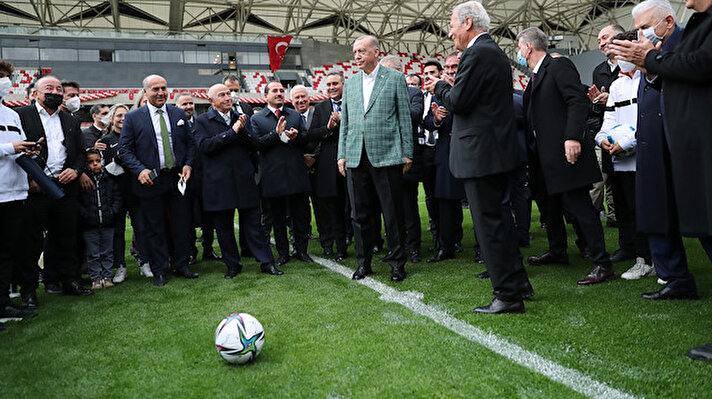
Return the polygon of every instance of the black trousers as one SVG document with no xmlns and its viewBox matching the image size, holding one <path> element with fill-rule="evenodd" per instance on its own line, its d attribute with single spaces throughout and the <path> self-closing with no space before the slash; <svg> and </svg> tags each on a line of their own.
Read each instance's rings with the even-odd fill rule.
<svg viewBox="0 0 712 399">
<path fill-rule="evenodd" d="M 422 152 L 423 168 L 423 187 L 425 195 L 425 202 L 428 213 L 430 230 L 433 236 L 435 242 L 438 242 L 439 208 L 437 201 L 434 196 L 436 174 L 435 163 L 435 146 L 423 146 Z"/>
<path fill-rule="evenodd" d="M 550 195 L 546 198 L 547 214 L 547 236 L 549 243 L 549 251 L 556 255 L 564 255 L 567 251 L 567 237 L 563 214 L 565 210 L 572 217 L 580 230 L 592 258 L 593 263 L 605 267 L 612 267 L 607 251 L 606 253 L 604 235 L 598 212 L 593 205 L 590 196 L 588 186 L 558 194 Z"/>
<path fill-rule="evenodd" d="M 619 235 L 618 239 L 620 248 L 635 254 L 639 257 L 643 257 L 649 263 L 651 259 L 649 246 L 645 235 L 636 231 L 635 214 L 636 203 L 635 194 L 635 172 L 625 172 L 615 171 L 609 176 L 613 189 L 613 198 L 616 205 L 616 218 L 618 225 Z"/>
<path fill-rule="evenodd" d="M 54 200 L 43 194 L 30 194 L 26 202 L 27 214 L 23 220 L 28 229 L 29 246 L 25 260 L 24 274 L 19 279 L 23 292 L 35 290 L 38 286 L 38 277 L 39 269 L 37 264 L 40 254 L 46 249 L 44 256 L 44 282 L 66 284 L 81 279 L 80 261 L 77 257 L 77 250 L 78 198 L 74 195 L 65 195 L 62 199 Z M 44 248 L 43 231 L 47 232 L 46 238 L 47 242 Z"/>
<path fill-rule="evenodd" d="M 244 239 L 251 253 L 262 265 L 266 265 L 274 263 L 274 258 L 268 242 L 262 229 L 259 208 L 239 209 L 240 231 L 240 237 Z M 225 210 L 226 211 L 209 212 L 216 230 L 217 238 L 221 251 L 223 261 L 229 270 L 235 269 L 239 267 L 240 257 L 234 231 L 234 219 L 235 209 Z"/>
<path fill-rule="evenodd" d="M 294 231 L 294 248 L 299 253 L 306 253 L 308 244 L 308 234 L 311 229 L 310 224 L 311 214 L 309 206 L 308 194 L 303 193 L 264 199 L 268 203 L 272 218 L 272 223 L 276 248 L 280 256 L 289 256 L 289 243 L 287 233 L 287 215 L 291 215 Z"/>
<path fill-rule="evenodd" d="M 521 247 L 529 244 L 529 233 L 531 221 L 531 208 L 532 202 L 529 187 L 528 174 L 526 166 L 522 165 L 515 169 L 510 175 L 510 186 L 511 210 L 513 214 L 517 233 L 518 242 Z"/>
<path fill-rule="evenodd" d="M 408 252 L 420 251 L 422 236 L 421 229 L 422 231 L 418 201 L 418 194 L 419 182 L 403 179 L 402 185 L 403 187 L 403 202 L 402 202 L 406 235 L 405 247 Z"/>
<path fill-rule="evenodd" d="M 153 273 L 165 275 L 169 270 L 169 253 L 172 253 L 173 262 L 175 270 L 184 270 L 188 268 L 188 261 L 190 254 L 191 205 L 190 198 L 181 195 L 177 188 L 178 177 L 176 172 L 170 172 L 161 174 L 153 183 L 161 194 L 151 197 L 140 198 L 140 204 L 144 218 L 146 234 L 144 236 L 147 241 L 148 257 Z"/>
<path fill-rule="evenodd" d="M 462 225 L 463 221 L 462 201 L 459 199 L 442 199 L 438 198 L 434 200 L 437 205 L 439 217 L 438 233 L 438 241 L 440 249 L 447 254 L 454 254 L 455 250 L 455 244 L 462 241 L 463 235 Z"/>
<path fill-rule="evenodd" d="M 347 169 L 347 182 L 348 192 L 351 203 L 355 246 L 358 266 L 370 267 L 373 254 L 372 250 L 376 242 L 376 233 L 374 222 L 380 208 L 383 214 L 389 253 L 385 259 L 392 267 L 404 267 L 406 260 L 404 249 L 405 241 L 405 228 L 403 208 L 402 177 L 402 165 L 397 165 L 377 168 L 372 165 L 367 157 L 365 149 L 362 149 L 362 157 L 358 167 Z"/>
<path fill-rule="evenodd" d="M 346 226 L 345 215 L 343 210 L 345 199 L 345 193 L 341 190 L 338 197 L 315 197 L 313 202 L 314 206 L 315 216 L 319 232 L 319 239 L 322 247 L 326 253 L 332 252 L 335 243 L 337 253 L 346 253 Z"/>
<path fill-rule="evenodd" d="M 24 208 L 23 201 L 12 201 L 8 202 L 0 203 L 0 220 L 2 220 L 2 228 L 0 228 L 0 307 L 4 307 L 10 305 L 9 291 L 14 271 L 19 270 L 24 266 L 21 261 L 21 255 L 25 252 L 28 242 L 24 237 L 24 231 L 22 227 L 24 216 L 23 212 Z"/>
<path fill-rule="evenodd" d="M 470 207 L 474 227 L 477 239 L 490 276 L 494 294 L 499 298 L 506 301 L 521 300 L 521 288 L 528 280 L 526 272 L 521 261 L 512 223 L 512 218 L 507 207 L 502 205 L 508 193 L 509 177 L 507 173 L 463 180 L 465 190 Z"/>
</svg>

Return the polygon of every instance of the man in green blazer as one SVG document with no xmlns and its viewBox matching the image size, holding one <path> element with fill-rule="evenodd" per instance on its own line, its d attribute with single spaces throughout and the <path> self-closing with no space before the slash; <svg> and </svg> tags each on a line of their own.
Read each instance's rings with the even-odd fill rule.
<svg viewBox="0 0 712 399">
<path fill-rule="evenodd" d="M 405 239 L 404 216 L 402 208 L 402 174 L 411 167 L 413 154 L 412 131 L 408 93 L 404 75 L 396 70 L 379 65 L 379 42 L 374 36 L 360 36 L 353 44 L 354 58 L 361 71 L 346 82 L 344 90 L 337 161 L 341 173 L 346 176 L 349 196 L 351 202 L 355 244 L 358 267 L 352 278 L 362 279 L 371 273 L 372 250 L 375 240 L 375 227 L 372 222 L 381 210 L 384 218 L 389 252 L 385 259 L 391 266 L 391 281 L 402 281 L 406 275 L 404 267 L 406 260 L 404 249 Z"/>
</svg>

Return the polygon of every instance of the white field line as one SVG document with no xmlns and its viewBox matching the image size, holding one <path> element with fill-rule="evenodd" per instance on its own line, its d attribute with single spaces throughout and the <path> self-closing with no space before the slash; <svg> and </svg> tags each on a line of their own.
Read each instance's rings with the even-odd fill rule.
<svg viewBox="0 0 712 399">
<path fill-rule="evenodd" d="M 512 343 L 503 338 L 488 332 L 454 317 L 445 312 L 422 302 L 423 294 L 418 292 L 403 292 L 368 277 L 364 279 L 355 281 L 381 294 L 379 300 L 400 304 L 415 313 L 426 317 L 470 341 L 475 342 L 512 361 L 589 397 L 604 399 L 624 398 L 635 399 L 633 395 L 620 391 L 587 376 L 576 370 L 562 366 L 535 353 Z M 354 271 L 335 262 L 311 255 L 315 261 L 325 267 L 350 279 Z M 498 317 L 496 316 L 482 316 L 486 317 Z"/>
</svg>

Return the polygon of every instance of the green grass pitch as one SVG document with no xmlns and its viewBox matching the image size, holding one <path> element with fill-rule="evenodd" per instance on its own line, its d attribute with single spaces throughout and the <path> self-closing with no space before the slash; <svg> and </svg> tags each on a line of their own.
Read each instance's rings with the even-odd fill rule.
<svg viewBox="0 0 712 399">
<path fill-rule="evenodd" d="M 140 276 L 132 258 L 127 254 L 129 277 L 124 283 L 84 299 L 39 293 L 40 316 L 29 321 L 7 323 L 7 331 L 0 333 L 0 398 L 292 398 L 576 398 L 584 395 L 499 355 L 398 304 L 379 300 L 380 294 L 318 264 L 291 260 L 280 277 L 261 274 L 255 259 L 243 259 L 243 272 L 232 280 L 224 280 L 225 266 L 220 262 L 200 262 L 192 268 L 201 274 L 197 281 L 170 277 L 167 287 L 155 288 L 150 280 Z M 654 276 L 636 281 L 617 280 L 593 287 L 577 287 L 575 281 L 587 272 L 591 264 L 579 257 L 570 232 L 570 266 L 526 267 L 537 295 L 526 303 L 526 315 L 475 315 L 471 308 L 491 301 L 490 281 L 474 279 L 485 266 L 473 263 L 471 221 L 466 211 L 464 251 L 456 259 L 436 264 L 407 264 L 408 278 L 401 284 L 390 283 L 388 265 L 375 263 L 373 278 L 399 290 L 423 293 L 423 302 L 556 363 L 632 396 L 651 398 L 712 398 L 712 364 L 689 360 L 684 354 L 690 347 L 712 342 L 712 268 L 698 241 L 686 241 L 691 270 L 695 275 L 702 300 L 652 302 L 639 299 L 640 293 L 658 289 Z M 214 330 L 221 319 L 232 312 L 247 312 L 257 317 L 267 330 L 264 350 L 254 363 L 242 367 L 226 364 L 214 350 Z M 532 222 L 533 246 L 523 250 L 524 257 L 543 252 L 546 246 L 545 230 L 540 229 L 535 209 Z M 606 227 L 607 247 L 610 253 L 617 248 L 617 231 Z M 430 236 L 424 229 L 422 255 L 429 258 Z M 350 246 L 345 266 L 355 269 L 354 250 Z M 310 253 L 322 255 L 318 242 L 310 241 Z M 633 264 L 623 263 L 615 265 L 619 275 Z"/>
</svg>

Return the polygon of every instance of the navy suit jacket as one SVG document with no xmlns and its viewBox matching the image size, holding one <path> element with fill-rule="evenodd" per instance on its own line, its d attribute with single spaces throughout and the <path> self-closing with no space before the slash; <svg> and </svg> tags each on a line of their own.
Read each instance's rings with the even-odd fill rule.
<svg viewBox="0 0 712 399">
<path fill-rule="evenodd" d="M 293 109 L 283 107 L 280 116 L 284 116 L 286 121 L 286 130 L 296 128 L 299 132 L 298 136 L 286 143 L 281 141 L 275 130 L 278 118 L 266 107 L 261 111 L 253 115 L 251 122 L 252 134 L 260 151 L 260 184 L 263 196 L 269 198 L 311 192 L 311 185 L 306 165 L 303 158 L 304 148 L 308 143 L 306 130 L 299 113 Z"/>
<path fill-rule="evenodd" d="M 119 143 L 119 154 L 124 165 L 134 177 L 133 182 L 133 190 L 136 195 L 142 197 L 149 197 L 157 194 L 152 186 L 143 186 L 138 182 L 137 177 L 143 169 L 160 170 L 160 162 L 156 134 L 147 105 L 126 114 Z M 170 122 L 171 137 L 175 166 L 181 169 L 185 166 L 192 166 L 195 153 L 195 144 L 184 111 L 172 105 L 166 105 L 167 112 Z"/>
<path fill-rule="evenodd" d="M 229 126 L 215 109 L 211 107 L 209 111 L 196 117 L 195 122 L 197 147 L 202 166 L 202 186 L 203 206 L 205 211 L 218 211 L 236 209 L 255 208 L 259 206 L 259 193 L 255 180 L 255 168 L 250 158 L 250 153 L 254 146 L 253 139 L 251 135 L 251 123 L 249 115 L 246 120 L 246 126 L 237 133 L 232 130 L 232 126 L 240 116 L 231 109 L 231 122 Z"/>
</svg>

